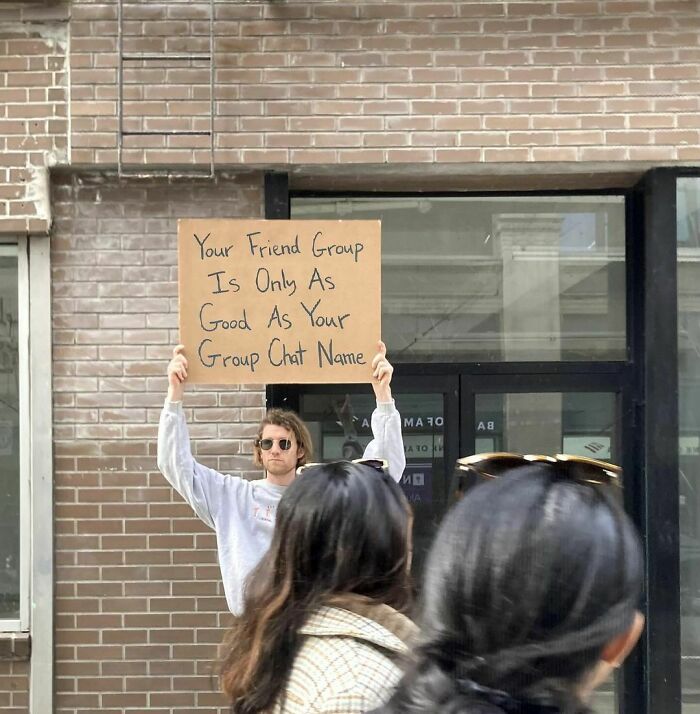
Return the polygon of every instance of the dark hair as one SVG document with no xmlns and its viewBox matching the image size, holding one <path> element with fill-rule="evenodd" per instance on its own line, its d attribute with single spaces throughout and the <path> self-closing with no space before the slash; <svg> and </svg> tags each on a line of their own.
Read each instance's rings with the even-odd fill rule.
<svg viewBox="0 0 700 714">
<path fill-rule="evenodd" d="M 606 644 L 631 627 L 641 588 L 642 574 L 641 544 L 634 528 L 618 504 L 611 487 L 594 486 L 563 477 L 558 464 L 540 463 L 511 470 L 505 476 L 475 487 L 455 506 L 440 528 L 428 558 L 424 582 L 420 643 L 393 698 L 375 714 L 488 714 L 535 711 L 588 712 L 576 691 L 597 662 Z"/>
<path fill-rule="evenodd" d="M 297 447 L 303 449 L 303 453 L 297 460 L 297 467 L 305 464 L 313 456 L 313 448 L 311 436 L 307 427 L 303 420 L 294 411 L 277 408 L 274 408 L 267 411 L 266 415 L 259 425 L 256 437 L 257 440 L 261 439 L 265 425 L 271 425 L 280 426 L 292 432 L 297 443 Z M 254 451 L 254 463 L 259 466 L 262 466 L 261 452 L 260 447 L 256 445 Z"/>
<path fill-rule="evenodd" d="M 244 612 L 236 618 L 225 643 L 226 650 L 220 672 L 221 686 L 232 702 L 231 713 L 253 714 L 271 707 L 284 687 L 300 644 L 298 632 L 307 618 L 332 596 L 352 593 L 366 596 L 400 610 L 410 604 L 409 547 L 410 510 L 402 491 L 390 476 L 366 465 L 338 462 L 307 467 L 287 489 L 279 503 L 271 548 L 249 578 L 245 593 Z"/>
</svg>

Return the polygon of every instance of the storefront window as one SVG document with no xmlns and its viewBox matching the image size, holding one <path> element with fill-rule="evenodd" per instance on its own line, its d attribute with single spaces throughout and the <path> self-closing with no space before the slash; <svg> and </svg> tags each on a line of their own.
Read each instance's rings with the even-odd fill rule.
<svg viewBox="0 0 700 714">
<path fill-rule="evenodd" d="M 580 196 L 296 198 L 292 199 L 291 218 L 363 219 L 378 218 L 382 220 L 382 333 L 394 362 L 617 360 L 626 357 L 625 310 L 625 209 L 623 196 Z"/>
<path fill-rule="evenodd" d="M 616 397 L 615 393 L 595 392 L 551 392 L 505 393 L 481 393 L 475 395 L 475 449 L 476 453 L 502 451 L 521 453 L 526 452 L 546 454 L 564 453 L 611 461 L 619 463 L 621 452 L 620 426 L 616 418 Z M 604 683 L 594 694 L 595 711 L 601 714 L 612 714 L 619 711 L 617 701 L 618 684 L 616 677 Z"/>
<path fill-rule="evenodd" d="M 683 711 L 687 714 L 699 712 L 700 692 L 700 178 L 682 178 L 677 181 L 678 297 L 679 357 L 679 456 L 680 532 L 681 645 L 681 668 L 683 695 Z"/>
<path fill-rule="evenodd" d="M 524 452 L 547 454 L 563 453 L 616 462 L 620 460 L 620 448 L 615 405 L 616 395 L 612 393 L 582 392 L 535 392 L 529 393 L 489 393 L 476 395 L 476 432 L 475 436 L 476 452 L 504 451 L 520 453 Z"/>
<path fill-rule="evenodd" d="M 0 245 L 0 620 L 20 618 L 20 468 L 19 445 L 19 383 L 18 360 L 19 351 L 18 330 L 18 268 L 17 251 L 15 246 Z"/>
</svg>

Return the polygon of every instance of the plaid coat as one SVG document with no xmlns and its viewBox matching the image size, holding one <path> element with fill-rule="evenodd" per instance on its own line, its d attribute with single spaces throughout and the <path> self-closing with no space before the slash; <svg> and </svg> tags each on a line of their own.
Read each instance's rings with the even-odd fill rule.
<svg viewBox="0 0 700 714">
<path fill-rule="evenodd" d="M 294 661 L 285 692 L 272 709 L 270 714 L 362 714 L 379 706 L 389 698 L 402 673 L 396 658 L 408 650 L 407 644 L 417 635 L 417 628 L 408 618 L 386 605 L 377 604 L 367 598 L 355 596 L 342 600 L 342 606 L 324 606 L 313 614 L 300 631 L 304 641 Z"/>
</svg>

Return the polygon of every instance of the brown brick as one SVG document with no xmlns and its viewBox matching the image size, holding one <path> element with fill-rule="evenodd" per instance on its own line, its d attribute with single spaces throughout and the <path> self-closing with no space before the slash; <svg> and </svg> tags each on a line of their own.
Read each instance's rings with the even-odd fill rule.
<svg viewBox="0 0 700 714">
<path fill-rule="evenodd" d="M 531 154 L 533 161 L 552 162 L 575 162 L 578 158 L 578 150 L 574 147 L 534 147 Z"/>
<path fill-rule="evenodd" d="M 439 162 L 475 162 L 480 160 L 481 152 L 478 148 L 447 148 L 443 149 L 435 149 L 435 159 Z"/>
<path fill-rule="evenodd" d="M 531 155 L 529 150 L 525 148 L 485 148 L 483 151 L 484 160 L 499 162 L 521 162 L 530 160 Z"/>
<path fill-rule="evenodd" d="M 499 146 L 506 145 L 508 141 L 508 134 L 501 132 L 483 132 L 462 132 L 459 136 L 459 142 L 460 146 Z"/>
<path fill-rule="evenodd" d="M 604 135 L 603 132 L 597 131 L 560 131 L 557 136 L 556 142 L 561 145 L 598 145 L 602 143 L 604 139 Z"/>
<path fill-rule="evenodd" d="M 677 156 L 678 160 L 685 161 L 696 161 L 700 160 L 700 147 L 696 146 L 689 147 L 678 147 L 677 152 Z"/>
<path fill-rule="evenodd" d="M 612 146 L 608 147 L 582 147 L 579 158 L 583 161 L 625 161 L 627 158 L 627 150 L 623 147 Z"/>
<path fill-rule="evenodd" d="M 676 160 L 678 153 L 677 147 L 660 146 L 630 146 L 626 152 L 630 160 L 647 161 L 661 161 Z"/>
<path fill-rule="evenodd" d="M 538 132 L 510 132 L 508 136 L 508 142 L 512 145 L 549 145 L 555 143 L 556 136 L 553 132 L 540 131 Z"/>
</svg>

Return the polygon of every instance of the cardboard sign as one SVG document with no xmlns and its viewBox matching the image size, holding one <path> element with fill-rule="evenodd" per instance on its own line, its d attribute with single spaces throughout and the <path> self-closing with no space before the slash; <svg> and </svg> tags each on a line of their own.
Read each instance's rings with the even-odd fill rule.
<svg viewBox="0 0 700 714">
<path fill-rule="evenodd" d="M 188 382 L 212 384 L 243 383 L 335 383 L 370 382 L 371 364 L 381 333 L 381 229 L 379 221 L 179 219 L 178 225 L 180 336 L 189 365 Z"/>
</svg>

